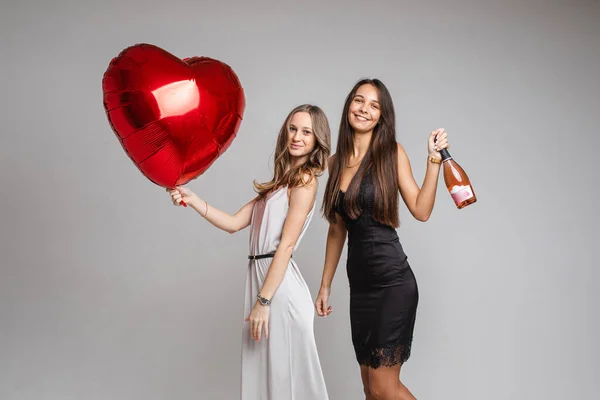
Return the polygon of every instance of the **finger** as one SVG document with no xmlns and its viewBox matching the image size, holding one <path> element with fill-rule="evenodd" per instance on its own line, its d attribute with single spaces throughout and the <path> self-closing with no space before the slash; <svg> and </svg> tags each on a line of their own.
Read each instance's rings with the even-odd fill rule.
<svg viewBox="0 0 600 400">
<path fill-rule="evenodd" d="M 263 322 L 259 322 L 257 330 L 257 341 L 260 341 L 262 333 L 263 326 Z"/>
<path fill-rule="evenodd" d="M 253 320 L 252 323 L 252 336 L 254 340 L 256 340 L 258 329 L 258 322 L 255 320 Z"/>
<path fill-rule="evenodd" d="M 268 339 L 269 335 L 269 333 L 268 322 L 265 322 L 264 327 L 264 331 L 265 339 Z"/>
<path fill-rule="evenodd" d="M 248 322 L 249 322 L 249 318 L 251 318 L 249 316 L 243 321 Z"/>
<path fill-rule="evenodd" d="M 256 322 L 255 328 L 254 331 L 254 338 L 257 342 L 260 338 L 260 322 Z"/>
<path fill-rule="evenodd" d="M 317 311 L 318 315 L 321 316 L 323 315 L 323 311 L 322 302 L 321 300 L 317 300 L 317 302 L 315 304 Z"/>
<path fill-rule="evenodd" d="M 322 306 L 322 310 L 324 314 L 328 308 L 329 308 L 328 303 L 327 301 L 324 301 Z"/>
</svg>

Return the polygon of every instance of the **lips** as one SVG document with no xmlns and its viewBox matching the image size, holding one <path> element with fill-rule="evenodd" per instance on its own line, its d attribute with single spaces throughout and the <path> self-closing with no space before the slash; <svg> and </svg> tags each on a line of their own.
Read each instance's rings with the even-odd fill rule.
<svg viewBox="0 0 600 400">
<path fill-rule="evenodd" d="M 296 145 L 292 144 L 289 146 L 293 149 L 299 149 L 303 147 L 300 145 Z"/>
<path fill-rule="evenodd" d="M 355 118 L 360 121 L 365 121 L 365 122 L 370 120 L 365 117 L 360 115 L 354 114 Z"/>
</svg>

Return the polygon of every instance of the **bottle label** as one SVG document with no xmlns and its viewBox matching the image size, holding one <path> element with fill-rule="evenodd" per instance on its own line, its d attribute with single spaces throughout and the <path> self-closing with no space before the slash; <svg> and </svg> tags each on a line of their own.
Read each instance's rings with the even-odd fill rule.
<svg viewBox="0 0 600 400">
<path fill-rule="evenodd" d="M 470 185 L 464 186 L 455 185 L 450 192 L 451 195 L 457 205 L 464 201 L 473 197 L 473 193 L 472 189 Z"/>
</svg>

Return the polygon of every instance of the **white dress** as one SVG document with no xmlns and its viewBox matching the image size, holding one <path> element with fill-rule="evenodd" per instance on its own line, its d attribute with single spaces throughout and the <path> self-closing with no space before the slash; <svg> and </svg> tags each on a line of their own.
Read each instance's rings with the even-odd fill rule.
<svg viewBox="0 0 600 400">
<path fill-rule="evenodd" d="M 251 338 L 249 322 L 244 323 L 242 345 L 242 367 L 241 400 L 327 400 L 328 396 L 314 338 L 313 325 L 315 312 L 309 289 L 295 261 L 291 259 L 284 277 L 272 300 L 269 319 L 269 338 L 265 339 L 263 335 L 258 343 Z M 283 187 L 255 203 L 253 211 L 250 236 L 250 255 L 259 255 L 274 252 L 279 245 L 285 220 L 289 206 L 287 188 Z M 265 258 L 256 260 L 249 260 L 245 294 L 244 318 L 250 315 L 273 258 Z M 304 226 L 296 244 L 296 249 L 310 222 L 316 206 L 313 206 L 305 221 Z"/>
</svg>

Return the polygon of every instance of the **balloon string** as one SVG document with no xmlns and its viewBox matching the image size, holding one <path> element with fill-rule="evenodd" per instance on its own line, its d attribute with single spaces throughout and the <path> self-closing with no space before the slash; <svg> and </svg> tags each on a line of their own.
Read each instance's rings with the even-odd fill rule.
<svg viewBox="0 0 600 400">
<path fill-rule="evenodd" d="M 187 205 L 182 199 L 181 204 L 185 207 L 187 207 Z"/>
</svg>

